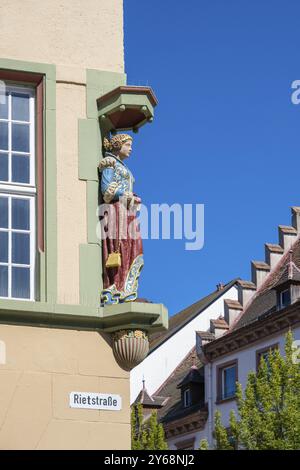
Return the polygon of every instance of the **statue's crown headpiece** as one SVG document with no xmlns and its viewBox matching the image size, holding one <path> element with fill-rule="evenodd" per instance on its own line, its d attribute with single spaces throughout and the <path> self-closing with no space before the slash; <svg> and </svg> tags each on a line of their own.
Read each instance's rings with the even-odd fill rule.
<svg viewBox="0 0 300 470">
<path fill-rule="evenodd" d="M 110 140 L 106 138 L 104 138 L 103 145 L 105 149 L 105 150 L 110 151 L 116 150 L 120 150 L 122 146 L 125 142 L 129 140 L 133 140 L 131 136 L 127 134 L 115 134 Z"/>
</svg>

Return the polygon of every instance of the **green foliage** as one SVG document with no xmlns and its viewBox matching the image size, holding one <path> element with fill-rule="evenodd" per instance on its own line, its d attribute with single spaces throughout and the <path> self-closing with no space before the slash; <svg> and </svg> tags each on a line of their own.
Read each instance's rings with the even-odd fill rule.
<svg viewBox="0 0 300 470">
<path fill-rule="evenodd" d="M 132 407 L 131 416 L 131 432 L 132 450 L 167 450 L 168 448 L 165 438 L 164 432 L 162 424 L 159 424 L 157 420 L 157 413 L 153 412 L 148 420 L 144 424 L 143 419 L 142 404 L 137 405 Z"/>
<path fill-rule="evenodd" d="M 165 442 L 165 437 L 164 430 L 162 424 L 158 424 L 157 430 L 156 445 L 156 449 L 161 450 L 168 450 L 168 446 L 166 440 Z"/>
<path fill-rule="evenodd" d="M 218 411 L 216 411 L 215 416 L 215 423 L 214 434 L 216 445 L 216 450 L 233 450 L 233 447 L 230 445 L 226 429 L 225 428 L 222 424 L 221 419 L 221 413 Z"/>
<path fill-rule="evenodd" d="M 231 410 L 230 413 L 230 432 L 229 441 L 234 449 L 238 448 L 239 442 L 239 425 L 236 418 L 235 414 L 233 410 Z"/>
<path fill-rule="evenodd" d="M 207 440 L 206 439 L 202 439 L 200 442 L 200 445 L 199 450 L 209 450 L 209 445 Z"/>
<path fill-rule="evenodd" d="M 132 407 L 131 414 L 131 436 L 132 450 L 142 450 L 143 448 L 143 444 L 145 440 L 145 434 L 142 426 L 143 418 L 142 407 L 139 403 L 139 405 Z"/>
<path fill-rule="evenodd" d="M 229 435 L 235 442 L 235 447 L 251 450 L 285 450 L 300 449 L 300 364 L 295 361 L 295 352 L 293 348 L 293 336 L 290 330 L 286 336 L 285 357 L 281 356 L 279 350 L 270 351 L 267 363 L 262 357 L 257 374 L 253 370 L 249 373 L 244 395 L 240 384 L 237 384 L 237 392 L 238 418 L 231 411 L 229 432 L 222 426 L 219 412 L 216 413 L 215 422 L 216 449 L 226 449 L 233 448 L 230 443 Z"/>
</svg>

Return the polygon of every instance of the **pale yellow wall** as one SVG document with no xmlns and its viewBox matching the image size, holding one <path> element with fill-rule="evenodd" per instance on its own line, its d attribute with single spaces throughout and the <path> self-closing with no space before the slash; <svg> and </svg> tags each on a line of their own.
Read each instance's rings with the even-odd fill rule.
<svg viewBox="0 0 300 470">
<path fill-rule="evenodd" d="M 129 374 L 121 369 L 114 360 L 111 348 L 103 336 L 96 332 L 78 331 L 32 327 L 0 325 L 0 339 L 6 346 L 6 364 L 0 364 L 0 449 L 130 449 L 130 439 Z M 113 411 L 74 409 L 69 408 L 69 394 L 74 391 L 121 394 L 123 405 L 121 411 Z"/>
<path fill-rule="evenodd" d="M 51 63 L 56 65 L 57 89 L 56 87 L 57 182 L 57 302 L 67 304 L 79 304 L 79 245 L 87 242 L 86 223 L 87 219 L 86 200 L 86 182 L 78 180 L 78 119 L 86 119 L 86 68 L 119 72 L 124 72 L 123 29 L 123 0 L 0 0 L 0 57 L 33 62 Z"/>
<path fill-rule="evenodd" d="M 129 449 L 130 445 L 129 375 L 118 366 L 114 359 L 111 347 L 99 333 L 92 332 L 5 325 L 0 325 L 0 345 L 6 345 L 6 363 L 2 364 L 0 353 L 0 449 Z M 78 180 L 78 119 L 86 119 L 86 68 L 118 72 L 124 72 L 123 53 L 123 0 L 0 0 L 0 57 L 32 62 L 51 63 L 56 65 L 56 113 L 57 195 L 57 277 L 58 303 L 79 304 L 79 245 L 87 242 L 86 182 Z M 123 409 L 118 412 L 69 409 L 69 395 L 70 391 L 107 392 L 122 395 Z"/>
<path fill-rule="evenodd" d="M 123 29 L 123 0 L 0 0 L 0 57 L 33 62 L 51 63 L 56 65 L 57 89 L 56 87 L 57 182 L 57 303 L 79 304 L 79 244 L 87 243 L 86 222 L 87 218 L 86 203 L 86 182 L 78 180 L 78 119 L 86 119 L 86 68 L 119 72 L 124 72 Z"/>
<path fill-rule="evenodd" d="M 86 224 L 87 217 L 86 210 L 86 182 L 78 180 L 78 118 L 86 118 L 86 86 L 58 83 L 56 96 L 57 132 L 57 226 L 58 230 L 57 237 L 57 275 L 58 303 L 79 304 L 79 243 L 87 243 Z"/>
<path fill-rule="evenodd" d="M 7 58 L 65 65 L 77 66 L 81 68 L 92 68 L 119 72 L 123 72 L 124 67 L 123 58 L 123 0 L 0 0 L 0 29 L 1 33 L 0 50 L 0 57 Z"/>
</svg>

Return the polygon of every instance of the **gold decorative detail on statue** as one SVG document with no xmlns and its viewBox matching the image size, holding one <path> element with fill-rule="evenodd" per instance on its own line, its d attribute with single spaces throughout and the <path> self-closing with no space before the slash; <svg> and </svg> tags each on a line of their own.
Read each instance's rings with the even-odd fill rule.
<svg viewBox="0 0 300 470">
<path fill-rule="evenodd" d="M 118 189 L 120 189 L 120 184 L 117 182 L 112 182 L 109 186 L 105 193 L 103 194 L 103 198 L 105 203 L 110 203 L 113 199 Z"/>
<path fill-rule="evenodd" d="M 106 264 L 105 264 L 107 268 L 116 268 L 121 267 L 122 263 L 121 252 L 120 253 L 121 243 L 119 239 L 118 247 L 117 251 L 110 253 L 106 261 Z"/>
<path fill-rule="evenodd" d="M 122 264 L 121 259 L 121 253 L 119 252 L 112 252 L 114 253 L 110 253 L 107 259 L 106 263 L 106 267 L 108 268 L 112 268 L 121 267 Z"/>
<path fill-rule="evenodd" d="M 108 157 L 110 156 L 103 158 L 100 162 L 98 166 L 99 170 L 102 171 L 106 168 L 115 168 L 116 162 L 116 160 L 112 157 Z"/>
</svg>

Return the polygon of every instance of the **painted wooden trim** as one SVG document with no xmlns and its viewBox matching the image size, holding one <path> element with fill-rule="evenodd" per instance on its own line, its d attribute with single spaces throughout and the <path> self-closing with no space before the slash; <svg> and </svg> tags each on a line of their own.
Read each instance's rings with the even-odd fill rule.
<svg viewBox="0 0 300 470">
<path fill-rule="evenodd" d="M 35 75 L 38 74 L 42 75 L 46 75 L 48 79 L 52 80 L 56 80 L 56 66 L 53 64 L 42 63 L 19 60 L 15 59 L 1 58 L 0 61 L 0 68 L 9 71 L 13 72 L 17 72 L 25 74 L 31 74 Z"/>
<path fill-rule="evenodd" d="M 40 83 L 43 78 L 43 74 L 36 73 L 24 72 L 16 70 L 5 70 L 1 69 L 0 72 L 0 80 L 4 80 L 16 82 L 31 83 L 37 85 Z"/>
</svg>

